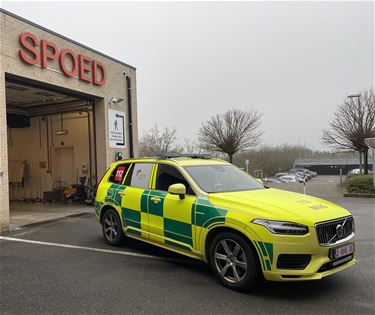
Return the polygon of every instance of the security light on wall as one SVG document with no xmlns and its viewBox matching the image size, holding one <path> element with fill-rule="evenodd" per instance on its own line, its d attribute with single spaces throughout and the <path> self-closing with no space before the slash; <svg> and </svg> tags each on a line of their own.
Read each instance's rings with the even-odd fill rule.
<svg viewBox="0 0 375 315">
<path fill-rule="evenodd" d="M 68 130 L 64 130 L 63 125 L 63 115 L 64 114 L 60 113 L 60 129 L 56 131 L 56 135 L 64 135 L 68 134 Z"/>
<path fill-rule="evenodd" d="M 116 104 L 121 102 L 125 100 L 125 99 L 126 98 L 113 96 L 109 98 L 109 103 L 113 103 Z"/>
</svg>

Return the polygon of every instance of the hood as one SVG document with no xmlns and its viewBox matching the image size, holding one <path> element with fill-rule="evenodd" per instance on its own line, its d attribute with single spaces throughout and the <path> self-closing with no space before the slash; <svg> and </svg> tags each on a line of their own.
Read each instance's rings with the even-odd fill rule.
<svg viewBox="0 0 375 315">
<path fill-rule="evenodd" d="M 350 215 L 350 213 L 345 209 L 328 201 L 316 197 L 277 189 L 270 188 L 268 189 L 261 189 L 257 190 L 209 194 L 209 201 L 217 207 L 225 208 L 236 211 L 246 212 L 255 218 L 296 222 L 311 226 L 318 222 L 330 220 Z"/>
</svg>

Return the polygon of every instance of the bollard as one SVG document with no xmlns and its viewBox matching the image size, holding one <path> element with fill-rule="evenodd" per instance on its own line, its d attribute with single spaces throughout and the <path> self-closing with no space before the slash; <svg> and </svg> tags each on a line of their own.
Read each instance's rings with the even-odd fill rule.
<svg viewBox="0 0 375 315">
<path fill-rule="evenodd" d="M 341 187 L 343 184 L 342 174 L 342 170 L 340 167 L 340 181 Z"/>
<path fill-rule="evenodd" d="M 306 175 L 304 172 L 303 185 L 303 192 L 306 196 Z"/>
</svg>

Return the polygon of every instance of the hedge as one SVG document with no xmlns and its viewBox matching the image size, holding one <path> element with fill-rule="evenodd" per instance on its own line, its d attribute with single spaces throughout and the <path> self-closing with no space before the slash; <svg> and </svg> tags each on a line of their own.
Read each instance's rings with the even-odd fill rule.
<svg viewBox="0 0 375 315">
<path fill-rule="evenodd" d="M 375 189 L 373 183 L 373 175 L 350 175 L 352 176 L 347 176 L 347 177 L 344 183 L 344 187 L 347 192 L 352 193 L 358 193 L 375 194 Z"/>
</svg>

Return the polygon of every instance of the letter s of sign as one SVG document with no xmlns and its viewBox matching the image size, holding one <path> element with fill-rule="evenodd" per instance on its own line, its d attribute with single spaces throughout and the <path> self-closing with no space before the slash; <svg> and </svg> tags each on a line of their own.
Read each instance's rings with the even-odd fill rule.
<svg viewBox="0 0 375 315">
<path fill-rule="evenodd" d="M 36 37 L 32 34 L 28 32 L 24 32 L 19 35 L 19 41 L 20 45 L 25 49 L 19 49 L 19 55 L 22 60 L 26 63 L 33 65 L 38 64 L 40 61 L 40 56 L 38 51 L 36 47 L 38 47 L 38 41 Z"/>
</svg>

